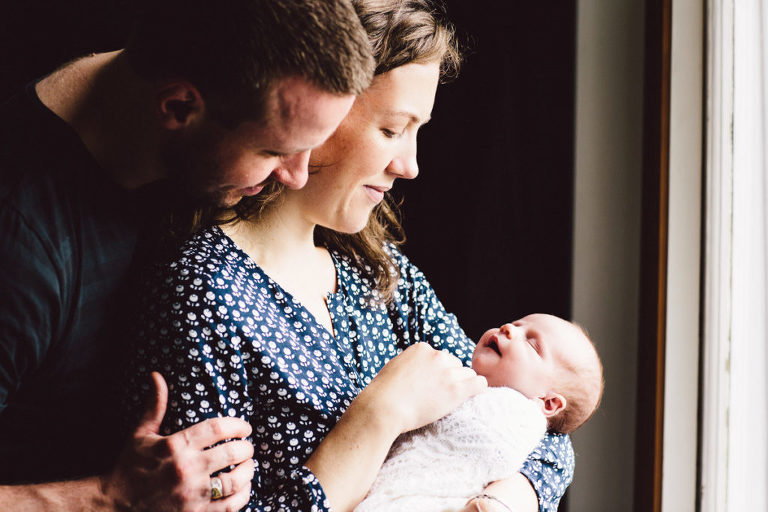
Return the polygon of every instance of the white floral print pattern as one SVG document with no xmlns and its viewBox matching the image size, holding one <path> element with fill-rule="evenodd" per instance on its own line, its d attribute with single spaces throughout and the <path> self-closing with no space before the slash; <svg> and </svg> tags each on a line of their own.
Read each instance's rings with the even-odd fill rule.
<svg viewBox="0 0 768 512">
<path fill-rule="evenodd" d="M 337 273 L 337 291 L 326 298 L 335 334 L 329 333 L 309 312 L 246 255 L 217 226 L 201 232 L 187 242 L 174 262 L 156 267 L 144 284 L 142 311 L 129 337 L 144 343 L 135 350 L 128 388 L 129 406 L 138 413 L 148 390 L 148 372 L 159 369 L 169 383 L 169 404 L 162 432 L 172 433 L 209 417 L 226 416 L 241 417 L 252 424 L 256 466 L 249 511 L 326 511 L 330 509 L 320 484 L 311 472 L 302 465 L 354 399 L 388 361 L 412 343 L 422 341 L 451 352 L 468 365 L 474 347 L 452 315 L 447 313 L 421 272 L 393 247 L 388 248 L 401 274 L 394 300 L 386 305 L 372 289 L 366 271 L 342 255 L 332 253 Z M 549 435 L 526 462 L 523 471 L 538 493 L 541 512 L 553 512 L 572 477 L 574 462 L 569 436 Z"/>
</svg>

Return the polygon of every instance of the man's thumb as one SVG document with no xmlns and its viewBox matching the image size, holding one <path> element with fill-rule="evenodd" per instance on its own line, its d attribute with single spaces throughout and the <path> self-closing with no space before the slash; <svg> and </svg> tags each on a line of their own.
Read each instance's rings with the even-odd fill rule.
<svg viewBox="0 0 768 512">
<path fill-rule="evenodd" d="M 154 393 L 149 396 L 147 407 L 137 428 L 135 433 L 144 435 L 151 434 L 158 434 L 166 409 L 168 394 L 167 384 L 161 374 L 157 372 L 152 372 L 151 376 L 154 386 Z"/>
</svg>

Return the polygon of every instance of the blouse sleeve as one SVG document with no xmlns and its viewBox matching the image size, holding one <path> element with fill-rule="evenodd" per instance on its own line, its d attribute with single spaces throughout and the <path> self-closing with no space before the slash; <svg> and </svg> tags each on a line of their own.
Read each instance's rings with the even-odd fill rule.
<svg viewBox="0 0 768 512">
<path fill-rule="evenodd" d="M 426 342 L 436 349 L 448 351 L 460 359 L 466 366 L 470 365 L 475 344 L 466 335 L 459 325 L 455 315 L 447 312 L 422 272 L 395 248 L 389 247 L 399 269 L 400 277 L 395 299 L 390 307 L 400 308 L 399 315 L 406 318 L 406 331 L 402 335 L 405 345 L 420 342 Z"/>
<path fill-rule="evenodd" d="M 475 345 L 466 335 L 459 325 L 456 316 L 447 312 L 422 272 L 394 247 L 390 249 L 400 271 L 400 280 L 394 306 L 400 308 L 401 312 L 407 312 L 408 336 L 412 342 L 424 341 L 436 348 L 447 350 L 457 356 L 468 366 L 470 362 Z M 540 512 L 556 512 L 561 498 L 573 478 L 574 468 L 574 453 L 569 435 L 548 433 L 535 450 L 530 454 L 521 471 L 529 480 L 537 493 Z"/>
<path fill-rule="evenodd" d="M 562 497 L 573 478 L 575 464 L 574 459 L 574 454 L 570 438 L 567 434 L 548 433 L 525 462 L 520 472 L 528 478 L 537 494 L 540 512 L 557 512 L 559 503 Z"/>
<path fill-rule="evenodd" d="M 133 352 L 128 379 L 128 405 L 133 419 L 139 417 L 144 398 L 150 391 L 150 371 L 159 371 L 165 378 L 169 387 L 168 407 L 161 430 L 165 436 L 212 417 L 237 417 L 250 422 L 256 412 L 248 387 L 247 363 L 250 355 L 241 348 L 249 333 L 243 323 L 233 321 L 239 314 L 235 304 L 225 304 L 227 295 L 211 292 L 217 281 L 207 282 L 206 276 L 196 275 L 194 267 L 186 268 L 172 263 L 148 281 L 143 292 L 137 326 L 133 338 L 142 342 Z M 250 501 L 245 511 L 330 511 L 324 491 L 314 474 L 302 465 L 287 474 L 284 482 L 266 492 L 260 485 L 260 460 L 256 461 Z"/>
</svg>

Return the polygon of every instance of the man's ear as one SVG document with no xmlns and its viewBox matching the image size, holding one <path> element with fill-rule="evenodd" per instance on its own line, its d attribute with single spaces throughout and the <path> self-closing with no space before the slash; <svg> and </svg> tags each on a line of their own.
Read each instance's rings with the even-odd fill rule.
<svg viewBox="0 0 768 512">
<path fill-rule="evenodd" d="M 205 110 L 205 105 L 199 90 L 188 82 L 178 81 L 165 83 L 156 91 L 155 98 L 158 116 L 162 126 L 169 130 L 178 130 L 189 126 L 202 118 Z"/>
<path fill-rule="evenodd" d="M 566 407 L 566 401 L 565 397 L 557 393 L 551 392 L 547 392 L 545 395 L 538 397 L 542 405 L 542 411 L 547 418 L 555 415 Z"/>
</svg>

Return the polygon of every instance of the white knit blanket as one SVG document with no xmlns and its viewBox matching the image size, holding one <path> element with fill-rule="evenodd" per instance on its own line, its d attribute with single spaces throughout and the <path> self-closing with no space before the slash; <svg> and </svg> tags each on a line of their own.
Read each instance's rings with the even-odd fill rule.
<svg viewBox="0 0 768 512">
<path fill-rule="evenodd" d="M 447 416 L 423 428 L 401 435 L 394 443 L 368 495 L 354 512 L 452 512 L 461 510 L 469 498 L 482 492 L 489 483 L 514 475 L 545 433 L 546 421 L 540 407 L 517 391 L 507 388 L 490 388 L 483 393 L 469 400 Z"/>
</svg>

